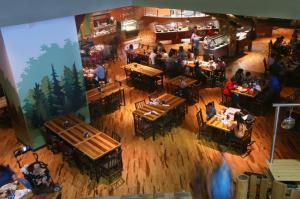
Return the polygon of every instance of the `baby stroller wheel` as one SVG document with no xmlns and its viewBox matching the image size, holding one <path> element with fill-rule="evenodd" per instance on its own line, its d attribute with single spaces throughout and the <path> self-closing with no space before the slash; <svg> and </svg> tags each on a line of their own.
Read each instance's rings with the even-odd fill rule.
<svg viewBox="0 0 300 199">
<path fill-rule="evenodd" d="M 54 192 L 58 192 L 62 189 L 61 188 L 60 184 L 56 183 L 53 185 L 53 190 Z"/>
</svg>

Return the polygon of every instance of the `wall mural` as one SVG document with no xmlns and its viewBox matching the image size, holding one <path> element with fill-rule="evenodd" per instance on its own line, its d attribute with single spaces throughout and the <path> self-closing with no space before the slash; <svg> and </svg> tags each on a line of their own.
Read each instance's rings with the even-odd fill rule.
<svg viewBox="0 0 300 199">
<path fill-rule="evenodd" d="M 46 121 L 54 117 L 65 114 L 74 113 L 89 123 L 90 118 L 86 98 L 84 82 L 82 71 L 82 66 L 74 16 L 65 18 L 57 19 L 34 23 L 1 28 L 5 45 L 21 104 L 21 105 L 29 131 L 33 137 L 40 137 L 39 129 Z"/>
</svg>

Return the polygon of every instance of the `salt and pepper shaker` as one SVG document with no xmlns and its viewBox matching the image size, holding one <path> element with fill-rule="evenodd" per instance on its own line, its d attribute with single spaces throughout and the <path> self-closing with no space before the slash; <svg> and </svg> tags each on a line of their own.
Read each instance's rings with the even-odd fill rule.
<svg viewBox="0 0 300 199">
<path fill-rule="evenodd" d="M 69 127 L 69 121 L 67 120 L 66 119 L 63 123 L 63 128 L 65 128 L 65 129 Z"/>
<path fill-rule="evenodd" d="M 89 132 L 84 132 L 83 135 L 84 138 L 88 138 L 89 136 Z"/>
</svg>

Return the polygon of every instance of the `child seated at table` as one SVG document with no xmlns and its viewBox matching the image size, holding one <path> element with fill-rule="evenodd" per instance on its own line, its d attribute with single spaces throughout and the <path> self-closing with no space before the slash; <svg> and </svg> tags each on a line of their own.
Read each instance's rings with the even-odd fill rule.
<svg viewBox="0 0 300 199">
<path fill-rule="evenodd" d="M 211 119 L 215 114 L 216 116 L 216 110 L 213 102 L 209 102 L 206 106 L 206 108 L 207 120 Z"/>
</svg>

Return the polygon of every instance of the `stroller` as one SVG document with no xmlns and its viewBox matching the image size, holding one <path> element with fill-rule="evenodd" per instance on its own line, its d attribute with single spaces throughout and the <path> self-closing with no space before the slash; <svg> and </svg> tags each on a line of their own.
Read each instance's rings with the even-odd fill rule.
<svg viewBox="0 0 300 199">
<path fill-rule="evenodd" d="M 50 175 L 48 167 L 48 165 L 38 160 L 38 154 L 34 152 L 30 146 L 23 146 L 22 148 L 15 150 L 14 155 L 20 169 L 23 174 L 25 179 L 29 182 L 32 188 L 32 192 L 35 194 L 41 194 L 46 193 L 57 192 L 61 190 L 61 186 L 58 184 L 53 182 L 53 180 Z M 20 156 L 28 152 L 28 151 L 32 151 L 33 155 L 36 161 L 28 165 L 24 165 L 24 167 L 21 166 L 20 161 L 21 160 Z"/>
</svg>

